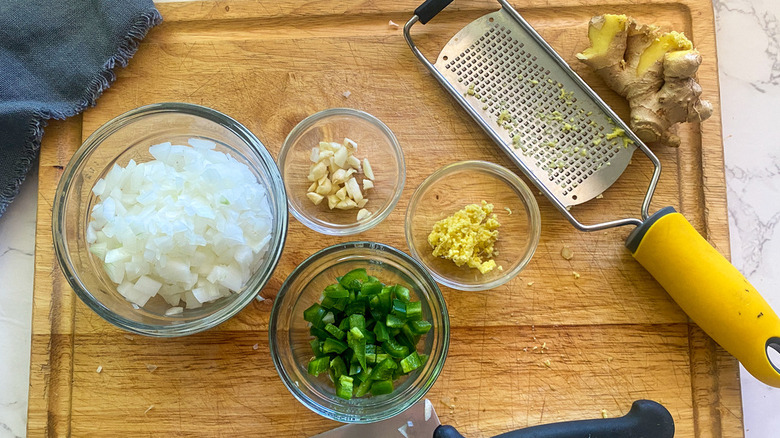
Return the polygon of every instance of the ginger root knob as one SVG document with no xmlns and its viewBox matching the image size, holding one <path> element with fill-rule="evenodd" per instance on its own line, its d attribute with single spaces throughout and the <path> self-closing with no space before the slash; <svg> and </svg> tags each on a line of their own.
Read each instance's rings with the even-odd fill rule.
<svg viewBox="0 0 780 438">
<path fill-rule="evenodd" d="M 628 100 L 631 112 L 630 128 L 646 143 L 664 143 L 671 146 L 679 146 L 680 140 L 674 132 L 674 125 L 683 122 L 701 122 L 712 115 L 712 104 L 700 98 L 702 91 L 694 76 L 703 59 L 684 34 L 677 32 L 662 33 L 655 25 L 638 25 L 630 16 L 605 14 L 590 19 L 588 34 L 591 46 L 577 55 L 578 59 L 595 70 L 608 86 Z"/>
</svg>

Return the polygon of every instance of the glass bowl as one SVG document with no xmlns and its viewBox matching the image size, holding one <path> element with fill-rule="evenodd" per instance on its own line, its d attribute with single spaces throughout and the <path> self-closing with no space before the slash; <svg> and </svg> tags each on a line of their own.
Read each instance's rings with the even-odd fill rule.
<svg viewBox="0 0 780 438">
<path fill-rule="evenodd" d="M 349 108 L 333 108 L 316 113 L 304 119 L 287 136 L 278 155 L 278 162 L 288 196 L 288 202 L 293 216 L 306 226 L 322 234 L 345 236 L 359 233 L 373 228 L 388 216 L 399 200 L 405 181 L 405 164 L 402 150 L 395 136 L 385 124 L 370 114 Z M 327 199 L 315 206 L 306 196 L 307 190 L 312 182 L 307 179 L 310 170 L 312 148 L 318 146 L 321 141 L 342 143 L 346 137 L 358 144 L 354 155 L 361 160 L 367 158 L 375 175 L 374 188 L 363 191 L 369 200 L 365 207 L 372 215 L 357 221 L 357 209 L 343 210 L 329 208 Z M 360 172 L 358 180 L 363 176 Z"/>
<path fill-rule="evenodd" d="M 129 331 L 149 336 L 170 337 L 192 334 L 218 325 L 237 313 L 250 302 L 265 285 L 277 264 L 285 242 L 287 226 L 287 208 L 283 182 L 272 157 L 261 142 L 248 130 L 235 120 L 212 109 L 185 103 L 160 103 L 137 108 L 115 118 L 97 129 L 76 152 L 65 169 L 58 185 L 53 207 L 53 233 L 56 255 L 62 271 L 79 298 L 106 321 Z M 143 307 L 139 308 L 124 298 L 105 272 L 101 260 L 88 250 L 86 232 L 93 206 L 98 201 L 91 188 L 116 164 L 126 166 L 131 158 L 140 163 L 153 159 L 148 150 L 150 146 L 168 141 L 185 145 L 190 138 L 209 140 L 217 144 L 216 150 L 229 154 L 239 162 L 247 165 L 268 192 L 268 202 L 272 212 L 271 242 L 263 260 L 240 291 L 197 308 L 186 309 L 179 315 L 166 315 L 165 311 L 170 307 L 160 296 L 155 296 Z"/>
<path fill-rule="evenodd" d="M 403 411 L 421 399 L 434 384 L 444 364 L 449 345 L 449 320 L 444 299 L 439 288 L 423 267 L 408 255 L 390 246 L 372 242 L 350 242 L 335 245 L 319 251 L 300 264 L 287 278 L 274 301 L 269 323 L 269 342 L 272 359 L 283 382 L 295 398 L 313 411 L 327 418 L 347 423 L 370 423 L 391 417 Z M 307 365 L 312 356 L 310 344 L 309 323 L 303 319 L 303 311 L 319 300 L 325 287 L 335 282 L 335 278 L 357 268 L 365 268 L 367 272 L 386 284 L 400 283 L 407 286 L 412 293 L 412 301 L 421 301 L 423 319 L 430 321 L 433 327 L 421 340 L 417 347 L 419 352 L 430 356 L 423 366 L 396 382 L 395 389 L 391 394 L 346 400 L 336 397 L 334 388 L 326 372 L 315 378 L 307 373 Z"/>
<path fill-rule="evenodd" d="M 540 215 L 538 205 L 527 185 L 513 172 L 497 164 L 481 161 L 462 161 L 445 166 L 432 174 L 414 192 L 407 208 L 405 226 L 406 239 L 412 256 L 423 264 L 440 284 L 459 290 L 474 291 L 491 289 L 506 283 L 518 274 L 529 262 L 537 247 L 540 235 Z M 470 204 L 480 204 L 483 200 L 494 205 L 494 212 L 500 224 L 498 238 L 494 247 L 499 253 L 492 258 L 502 269 L 496 268 L 484 274 L 477 269 L 466 266 L 456 266 L 453 261 L 434 256 L 428 237 L 437 221 L 443 219 Z"/>
</svg>

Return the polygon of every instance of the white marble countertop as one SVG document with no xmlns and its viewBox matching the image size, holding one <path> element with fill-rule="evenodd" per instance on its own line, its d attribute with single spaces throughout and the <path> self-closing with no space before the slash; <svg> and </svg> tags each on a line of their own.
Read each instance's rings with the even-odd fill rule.
<svg viewBox="0 0 780 438">
<path fill-rule="evenodd" d="M 780 290 L 774 288 L 780 280 L 780 236 L 780 131 L 780 2 L 776 0 L 714 0 L 718 49 L 732 256 L 733 262 L 764 295 L 774 309 L 780 311 Z M 0 219 L 0 276 L 3 280 L 0 289 L 0 438 L 25 436 L 29 374 L 30 334 L 33 269 L 34 233 L 36 210 L 37 172 L 32 172 L 24 183 L 21 194 Z M 768 388 L 743 371 L 742 382 L 746 438 L 772 438 L 780 436 L 780 389 Z"/>
</svg>

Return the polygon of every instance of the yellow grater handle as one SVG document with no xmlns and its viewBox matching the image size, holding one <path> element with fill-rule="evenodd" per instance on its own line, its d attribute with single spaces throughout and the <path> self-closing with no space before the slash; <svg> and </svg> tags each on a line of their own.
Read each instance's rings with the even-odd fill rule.
<svg viewBox="0 0 780 438">
<path fill-rule="evenodd" d="M 685 312 L 710 336 L 732 355 L 736 357 L 753 376 L 767 385 L 780 388 L 780 364 L 771 362 L 768 353 L 770 347 L 780 352 L 780 320 L 765 300 L 737 269 L 711 246 L 682 215 L 671 208 L 665 208 L 652 216 L 629 236 L 627 244 L 635 259 L 651 273 Z"/>
</svg>

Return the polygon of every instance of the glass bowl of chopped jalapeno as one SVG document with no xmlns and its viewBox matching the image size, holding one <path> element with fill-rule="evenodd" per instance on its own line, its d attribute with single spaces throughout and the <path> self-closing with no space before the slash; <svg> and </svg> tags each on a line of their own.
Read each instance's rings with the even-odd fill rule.
<svg viewBox="0 0 780 438">
<path fill-rule="evenodd" d="M 406 239 L 412 256 L 423 264 L 440 284 L 463 291 L 477 291 L 495 288 L 508 282 L 523 270 L 536 250 L 540 236 L 540 214 L 537 202 L 526 184 L 513 172 L 498 164 L 482 161 L 460 161 L 440 168 L 427 178 L 414 192 L 407 208 L 405 226 Z"/>
<path fill-rule="evenodd" d="M 328 247 L 309 257 L 292 272 L 281 287 L 273 306 L 270 318 L 269 337 L 272 360 L 283 382 L 295 398 L 313 411 L 327 418 L 347 423 L 370 423 L 394 416 L 420 400 L 434 384 L 444 364 L 449 345 L 449 318 L 441 291 L 422 265 L 406 254 L 390 246 L 373 242 L 349 242 Z"/>
</svg>

